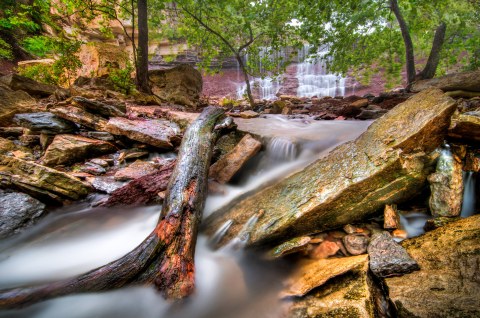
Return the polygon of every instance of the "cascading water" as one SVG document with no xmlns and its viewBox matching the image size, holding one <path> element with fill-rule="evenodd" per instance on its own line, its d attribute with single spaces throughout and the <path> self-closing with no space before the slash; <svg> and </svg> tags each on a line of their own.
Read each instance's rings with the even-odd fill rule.
<svg viewBox="0 0 480 318">
<path fill-rule="evenodd" d="M 304 62 L 297 65 L 297 73 L 296 75 L 298 79 L 299 85 L 297 89 L 297 96 L 302 97 L 310 97 L 315 96 L 319 97 L 330 96 L 345 96 L 345 78 L 332 74 L 326 74 L 324 63 L 316 63 L 310 60 Z"/>
<path fill-rule="evenodd" d="M 259 256 L 245 255 L 244 251 L 234 248 L 244 244 L 249 237 L 243 233 L 226 248 L 212 252 L 205 237 L 200 236 L 197 242 L 195 261 L 197 291 L 189 300 L 178 306 L 162 300 L 161 296 L 151 287 L 131 287 L 109 292 L 73 295 L 50 300 L 23 309 L 0 312 L 0 317 L 68 318 L 113 317 L 156 317 L 227 317 L 238 318 L 261 317 L 280 317 L 282 309 L 278 294 L 282 287 L 281 283 L 287 268 L 281 263 L 264 263 Z M 0 246 L 0 289 L 57 280 L 82 273 L 120 257 L 134 248 L 154 229 L 161 207 L 124 208 L 104 209 L 85 207 L 86 203 L 73 207 L 55 212 L 35 226 L 14 239 L 3 242 Z M 339 121 L 333 122 L 301 120 L 286 121 L 280 117 L 271 117 L 242 122 L 243 125 L 258 125 L 258 131 L 268 131 L 271 139 L 290 136 L 299 146 L 294 157 L 288 147 L 268 147 L 264 154 L 257 157 L 251 176 L 245 177 L 242 184 L 225 186 L 225 195 L 212 195 L 207 198 L 204 216 L 232 201 L 237 196 L 253 191 L 264 185 L 308 164 L 339 144 L 355 138 L 368 127 L 369 122 Z M 218 231 L 215 240 L 219 240 L 232 223 L 227 221 Z M 272 156 L 271 152 L 285 153 L 273 155 L 278 160 L 267 165 L 261 163 Z M 244 232 L 248 234 L 248 226 L 257 221 L 254 216 L 247 224 Z"/>
<path fill-rule="evenodd" d="M 461 213 L 461 217 L 467 217 L 475 214 L 476 196 L 476 191 L 475 186 L 476 182 L 475 175 L 473 171 L 464 172 L 464 186 L 463 199 Z"/>
</svg>

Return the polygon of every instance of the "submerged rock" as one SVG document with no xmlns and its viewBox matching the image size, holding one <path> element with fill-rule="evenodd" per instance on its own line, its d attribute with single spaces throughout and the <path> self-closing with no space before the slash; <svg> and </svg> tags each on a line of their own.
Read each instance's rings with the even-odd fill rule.
<svg viewBox="0 0 480 318">
<path fill-rule="evenodd" d="M 37 132 L 47 134 L 59 134 L 70 133 L 76 131 L 77 127 L 71 122 L 63 119 L 55 115 L 50 112 L 39 112 L 35 113 L 16 114 L 13 119 L 14 122 L 23 127 L 29 129 L 33 132 Z"/>
<path fill-rule="evenodd" d="M 94 157 L 114 152 L 118 149 L 113 144 L 103 141 L 95 139 L 92 139 L 76 135 L 56 135 L 52 143 L 48 147 L 42 159 L 43 163 L 48 166 L 71 164 L 85 160 Z"/>
<path fill-rule="evenodd" d="M 24 193 L 16 192 L 6 192 L 0 189 L 0 239 L 2 239 L 17 233 L 23 229 L 32 225 L 44 214 L 45 208 L 45 204 Z"/>
<path fill-rule="evenodd" d="M 105 130 L 110 133 L 116 135 L 122 135 L 134 140 L 160 148 L 164 148 L 168 149 L 173 148 L 174 144 L 178 144 L 181 138 L 180 135 L 181 131 L 177 124 L 164 120 L 154 119 L 156 120 L 130 120 L 125 118 L 115 117 L 109 120 Z"/>
<path fill-rule="evenodd" d="M 389 296 L 397 308 L 398 317 L 480 317 L 480 280 L 479 276 L 480 252 L 480 215 L 476 215 L 447 225 L 421 236 L 403 241 L 402 245 L 418 263 L 422 270 L 399 277 L 386 278 L 385 282 L 390 292 Z"/>
<path fill-rule="evenodd" d="M 403 247 L 394 241 L 392 236 L 387 232 L 373 234 L 369 245 L 368 246 L 368 252 L 370 260 L 370 270 L 378 277 L 384 277 L 399 276 L 419 269 L 419 267 L 415 260 L 411 257 Z"/>
<path fill-rule="evenodd" d="M 222 243 L 224 243 L 236 236 L 247 220 L 260 210 L 266 211 L 251 230 L 248 245 L 255 245 L 283 241 L 293 237 L 320 232 L 326 229 L 337 228 L 349 223 L 361 220 L 389 204 L 401 202 L 416 194 L 425 185 L 427 177 L 432 170 L 433 160 L 427 155 L 435 149 L 443 142 L 451 115 L 455 109 L 455 101 L 437 89 L 429 89 L 415 95 L 389 112 L 370 126 L 357 140 L 339 146 L 327 156 L 318 160 L 303 170 L 288 177 L 274 185 L 270 186 L 217 211 L 206 219 L 206 231 L 211 235 L 228 220 L 234 220 Z"/>
</svg>

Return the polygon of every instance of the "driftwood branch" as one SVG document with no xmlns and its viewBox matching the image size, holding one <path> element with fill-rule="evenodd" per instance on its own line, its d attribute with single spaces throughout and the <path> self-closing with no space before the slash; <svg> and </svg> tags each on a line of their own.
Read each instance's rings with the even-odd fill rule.
<svg viewBox="0 0 480 318">
<path fill-rule="evenodd" d="M 207 107 L 200 116 L 187 130 L 181 145 L 176 165 L 169 183 L 160 218 L 154 231 L 136 248 L 121 258 L 108 264 L 74 278 L 46 284 L 34 287 L 18 288 L 0 291 L 0 308 L 12 308 L 26 306 L 43 300 L 74 293 L 103 291 L 122 287 L 128 284 L 141 283 L 154 283 L 166 298 L 177 299 L 185 297 L 192 293 L 194 289 L 194 257 L 196 238 L 207 191 L 208 171 L 215 141 L 218 137 L 220 129 L 215 129 L 218 120 L 223 114 L 223 110 L 213 107 Z"/>
</svg>

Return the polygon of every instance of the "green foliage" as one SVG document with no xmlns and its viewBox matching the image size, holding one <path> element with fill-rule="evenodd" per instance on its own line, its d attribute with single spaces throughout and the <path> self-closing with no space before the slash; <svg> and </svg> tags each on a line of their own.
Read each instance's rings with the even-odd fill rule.
<svg viewBox="0 0 480 318">
<path fill-rule="evenodd" d="M 54 48 L 54 44 L 50 38 L 46 36 L 31 36 L 33 37 L 28 37 L 23 40 L 23 46 L 26 51 L 36 56 L 40 57 L 44 57 L 53 52 Z"/>
<path fill-rule="evenodd" d="M 132 75 L 134 68 L 131 63 L 127 63 L 127 66 L 123 69 L 113 68 L 109 70 L 108 76 L 109 80 L 115 88 L 117 90 L 127 95 L 131 93 L 135 86 L 134 79 L 133 81 Z"/>
<path fill-rule="evenodd" d="M 0 58 L 7 59 L 12 59 L 13 57 L 10 44 L 9 44 L 2 39 L 0 37 Z"/>
<path fill-rule="evenodd" d="M 17 72 L 21 75 L 35 80 L 39 82 L 45 83 L 47 84 L 58 85 L 60 81 L 58 74 L 55 74 L 54 67 L 48 64 L 34 64 L 32 65 L 23 66 L 17 68 Z"/>
</svg>

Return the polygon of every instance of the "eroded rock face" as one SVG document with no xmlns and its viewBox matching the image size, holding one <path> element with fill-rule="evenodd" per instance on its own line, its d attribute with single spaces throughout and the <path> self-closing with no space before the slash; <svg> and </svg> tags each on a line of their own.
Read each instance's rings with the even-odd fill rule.
<svg viewBox="0 0 480 318">
<path fill-rule="evenodd" d="M 90 113 L 80 108 L 73 106 L 58 106 L 50 110 L 50 112 L 61 118 L 65 119 L 86 127 L 100 131 L 104 130 L 107 124 L 107 120 L 99 116 Z"/>
<path fill-rule="evenodd" d="M 0 126 L 6 126 L 10 125 L 15 114 L 31 112 L 35 112 L 44 110 L 42 106 L 37 105 L 36 101 L 30 95 L 23 91 L 13 91 L 0 87 Z"/>
<path fill-rule="evenodd" d="M 199 99 L 202 89 L 203 83 L 201 75 L 196 69 L 189 65 L 185 64 L 174 67 L 170 69 L 156 70 L 149 71 L 149 78 L 153 93 L 162 99 L 168 101 L 178 104 L 188 106 L 195 108 L 198 104 Z"/>
<path fill-rule="evenodd" d="M 480 142 L 480 110 L 468 112 L 461 114 L 457 112 L 452 117 L 452 121 L 449 130 L 449 136 L 458 139 L 467 139 L 473 141 Z"/>
<path fill-rule="evenodd" d="M 123 135 L 133 140 L 161 148 L 169 149 L 180 142 L 180 129 L 177 124 L 164 120 L 130 120 L 125 118 L 115 117 L 109 120 L 106 126 L 105 130 L 110 133 L 116 135 Z"/>
<path fill-rule="evenodd" d="M 33 132 L 37 132 L 47 134 L 55 134 L 70 133 L 76 131 L 77 127 L 71 122 L 58 117 L 53 114 L 49 112 L 38 112 L 34 113 L 16 114 L 13 119 L 14 122 L 23 127 L 29 129 Z"/>
<path fill-rule="evenodd" d="M 475 71 L 450 74 L 448 75 L 431 79 L 418 81 L 414 83 L 411 89 L 414 92 L 418 92 L 425 89 L 435 87 L 443 90 L 444 91 L 448 91 L 463 90 L 467 91 L 480 92 L 480 71 L 479 70 Z"/>
<path fill-rule="evenodd" d="M 77 71 L 77 76 L 98 77 L 108 75 L 111 69 L 124 69 L 129 61 L 129 57 L 127 51 L 123 48 L 112 44 L 101 42 L 90 42 L 83 45 L 80 49 L 79 58 L 82 63 L 82 67 Z"/>
<path fill-rule="evenodd" d="M 2 239 L 17 233 L 36 222 L 36 220 L 44 214 L 45 206 L 46 205 L 26 194 L 18 192 L 6 192 L 0 189 L 0 239 Z"/>
<path fill-rule="evenodd" d="M 456 222 L 450 223 L 440 228 L 419 237 L 403 241 L 402 244 L 408 252 L 418 263 L 421 270 L 406 275 L 402 277 L 392 277 L 385 280 L 389 290 L 391 299 L 397 307 L 399 317 L 480 317 L 480 280 L 478 267 L 480 263 L 480 214 Z"/>
<path fill-rule="evenodd" d="M 261 149 L 262 143 L 251 136 L 252 135 L 246 134 L 240 141 L 231 151 L 221 158 L 210 167 L 209 176 L 222 184 L 228 182 L 239 171 L 241 167 Z"/>
<path fill-rule="evenodd" d="M 20 90 L 25 92 L 31 95 L 42 97 L 47 97 L 55 93 L 57 88 L 56 86 L 40 83 L 32 79 L 20 75 L 13 73 L 0 77 L 0 81 L 9 86 L 12 90 L 16 91 Z"/>
<path fill-rule="evenodd" d="M 88 185 L 73 177 L 67 174 L 35 163 L 16 158 L 0 155 L 0 183 L 5 186 L 20 188 L 22 191 L 42 200 L 53 200 L 61 203 L 65 199 L 77 200 L 87 195 L 91 189 Z"/>
<path fill-rule="evenodd" d="M 70 164 L 106 154 L 115 152 L 118 149 L 113 145 L 111 143 L 95 139 L 92 139 L 76 135 L 56 135 L 52 143 L 48 147 L 42 160 L 45 165 L 50 166 Z"/>
<path fill-rule="evenodd" d="M 412 97 L 392 110 L 374 123 L 357 140 L 342 145 L 333 150 L 329 155 L 313 163 L 302 171 L 292 175 L 280 182 L 255 193 L 211 215 L 205 222 L 207 233 L 212 234 L 228 220 L 234 220 L 222 243 L 224 243 L 236 236 L 247 220 L 263 209 L 263 215 L 251 229 L 249 245 L 255 245 L 283 241 L 293 237 L 300 236 L 342 226 L 362 219 L 389 204 L 400 202 L 407 199 L 425 185 L 427 176 L 432 170 L 432 160 L 426 155 L 438 147 L 444 139 L 451 115 L 455 109 L 455 101 L 444 95 L 442 91 L 437 89 L 428 89 Z"/>
</svg>

